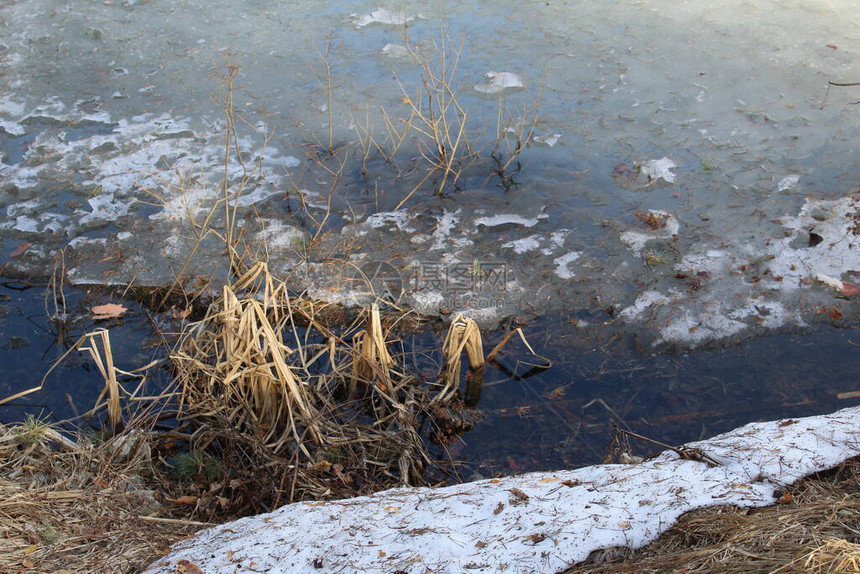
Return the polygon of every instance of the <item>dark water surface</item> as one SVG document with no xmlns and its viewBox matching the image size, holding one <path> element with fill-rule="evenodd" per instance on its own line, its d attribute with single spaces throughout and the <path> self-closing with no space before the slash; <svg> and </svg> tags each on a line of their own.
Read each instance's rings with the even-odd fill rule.
<svg viewBox="0 0 860 574">
<path fill-rule="evenodd" d="M 576 467 L 599 462 L 614 438 L 613 424 L 672 445 L 715 435 L 751 421 L 822 414 L 860 403 L 860 397 L 844 396 L 858 390 L 856 365 L 860 354 L 860 334 L 856 325 L 812 327 L 801 333 L 787 333 L 761 337 L 727 347 L 683 353 L 649 354 L 636 347 L 635 342 L 620 340 L 588 340 L 566 321 L 545 318 L 522 327 L 533 349 L 553 362 L 553 368 L 524 378 L 534 360 L 521 342 L 513 338 L 498 360 L 513 376 L 488 366 L 482 396 L 474 413 L 475 427 L 443 448 L 434 445 L 433 455 L 458 461 L 459 478 Z M 4 397 L 37 385 L 53 363 L 85 333 L 99 327 L 109 328 L 115 364 L 126 371 L 141 367 L 164 353 L 157 325 L 169 324 L 164 318 L 153 317 L 143 306 L 105 289 L 65 288 L 67 321 L 62 329 L 48 317 L 54 313 L 53 298 L 47 288 L 4 279 L 0 285 L 0 394 Z M 28 413 L 56 421 L 85 413 L 94 403 L 102 387 L 101 378 L 89 356 L 74 351 L 45 379 L 45 389 L 0 407 L 0 422 L 21 421 Z M 441 338 L 426 332 L 406 341 L 414 352 L 428 352 L 437 361 Z M 89 308 L 109 302 L 120 303 L 129 309 L 120 319 L 93 321 Z M 633 453 L 645 455 L 661 450 L 659 446 L 633 441 Z M 488 352 L 506 333 L 497 331 L 485 334 L 484 343 Z M 166 384 L 166 373 L 154 370 L 155 384 Z"/>
</svg>

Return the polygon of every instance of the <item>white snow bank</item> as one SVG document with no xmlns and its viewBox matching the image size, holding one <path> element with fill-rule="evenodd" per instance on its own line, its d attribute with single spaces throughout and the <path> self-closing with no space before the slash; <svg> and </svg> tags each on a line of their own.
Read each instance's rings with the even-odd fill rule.
<svg viewBox="0 0 860 574">
<path fill-rule="evenodd" d="M 811 473 L 831 467 L 860 453 L 860 406 L 832 414 L 802 419 L 750 424 L 712 439 L 687 445 L 703 452 L 720 466 L 684 459 L 670 450 L 651 460 L 635 465 L 601 465 L 570 471 L 535 473 L 441 488 L 395 489 L 349 500 L 295 503 L 268 514 L 247 518 L 210 529 L 176 545 L 172 553 L 151 566 L 147 573 L 176 573 L 178 560 L 187 560 L 209 574 L 246 571 L 280 573 L 428 571 L 447 572 L 556 572 L 587 557 L 594 550 L 621 545 L 639 548 L 669 528 L 682 513 L 697 508 L 716 505 L 763 506 L 773 504 L 777 489 Z"/>
</svg>

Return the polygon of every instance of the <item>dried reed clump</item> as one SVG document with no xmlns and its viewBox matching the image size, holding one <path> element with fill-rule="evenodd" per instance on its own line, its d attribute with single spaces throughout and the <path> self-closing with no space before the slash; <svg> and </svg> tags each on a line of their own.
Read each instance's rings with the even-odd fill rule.
<svg viewBox="0 0 860 574">
<path fill-rule="evenodd" d="M 297 303 L 261 262 L 230 286 L 224 286 L 221 298 L 211 306 L 205 317 L 185 330 L 173 354 L 179 398 L 179 418 L 193 435 L 192 446 L 198 450 L 207 449 L 228 460 L 227 467 L 278 476 L 277 496 L 269 502 L 274 505 L 301 498 L 356 494 L 389 486 L 419 483 L 427 457 L 418 429 L 422 391 L 389 354 L 382 331 L 379 310 L 374 306 L 366 315 L 366 320 L 336 333 L 316 321 L 313 310 Z"/>
<path fill-rule="evenodd" d="M 483 345 L 480 330 L 474 320 L 465 318 L 461 315 L 457 315 L 452 321 L 443 346 L 445 361 L 439 377 L 443 389 L 432 399 L 432 403 L 441 403 L 450 400 L 459 390 L 462 365 L 462 353 L 466 353 L 469 366 L 467 389 L 467 397 L 480 396 L 480 389 L 483 377 L 484 363 Z"/>
</svg>

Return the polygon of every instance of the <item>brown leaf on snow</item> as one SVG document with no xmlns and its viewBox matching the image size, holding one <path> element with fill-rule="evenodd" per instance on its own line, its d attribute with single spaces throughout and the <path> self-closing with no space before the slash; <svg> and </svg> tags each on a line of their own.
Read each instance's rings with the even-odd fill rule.
<svg viewBox="0 0 860 574">
<path fill-rule="evenodd" d="M 855 296 L 860 294 L 860 285 L 853 283 L 842 281 L 842 288 L 839 290 L 842 295 L 847 296 Z"/>
<path fill-rule="evenodd" d="M 203 574 L 203 570 L 196 565 L 185 559 L 181 559 L 177 561 L 176 566 L 177 571 L 181 574 Z"/>
<path fill-rule="evenodd" d="M 93 318 L 97 320 L 115 318 L 124 314 L 128 309 L 121 305 L 112 303 L 110 304 L 101 305 L 90 308 L 94 316 Z"/>
<path fill-rule="evenodd" d="M 816 275 L 815 279 L 835 289 L 844 296 L 855 296 L 860 294 L 860 285 L 842 280 L 819 273 Z"/>
</svg>

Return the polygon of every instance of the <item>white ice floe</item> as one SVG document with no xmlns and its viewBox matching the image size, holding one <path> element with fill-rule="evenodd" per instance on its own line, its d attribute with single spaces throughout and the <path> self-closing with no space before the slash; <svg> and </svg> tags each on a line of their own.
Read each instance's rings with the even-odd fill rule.
<svg viewBox="0 0 860 574">
<path fill-rule="evenodd" d="M 729 318 L 744 320 L 766 328 L 777 328 L 790 323 L 800 326 L 804 326 L 805 324 L 797 310 L 788 310 L 780 301 L 765 301 L 754 301 L 745 306 L 735 310 L 728 314 Z"/>
<path fill-rule="evenodd" d="M 640 165 L 641 172 L 646 175 L 650 183 L 656 182 L 660 177 L 669 183 L 673 183 L 676 175 L 672 170 L 678 166 L 674 161 L 664 156 L 663 158 L 644 162 Z"/>
<path fill-rule="evenodd" d="M 554 134 L 542 135 L 536 135 L 531 138 L 535 143 L 542 144 L 552 147 L 559 141 L 563 134 L 561 133 L 552 133 Z"/>
<path fill-rule="evenodd" d="M 748 326 L 745 322 L 728 317 L 720 304 L 712 303 L 706 306 L 704 310 L 697 312 L 685 309 L 684 314 L 659 328 L 660 338 L 654 342 L 654 347 L 664 342 L 691 348 L 713 341 L 720 340 L 747 330 Z"/>
<path fill-rule="evenodd" d="M 270 253 L 300 251 L 301 247 L 304 243 L 304 234 L 300 229 L 276 219 L 264 218 L 259 221 L 265 226 L 262 231 L 257 234 L 257 238 L 260 244 L 265 246 Z"/>
<path fill-rule="evenodd" d="M 404 44 L 400 44 L 386 43 L 381 50 L 382 53 L 388 56 L 395 58 L 406 58 L 410 53 L 408 48 Z"/>
<path fill-rule="evenodd" d="M 540 220 L 549 217 L 545 214 L 541 214 L 533 218 L 529 218 L 514 214 L 498 214 L 491 216 L 479 217 L 474 220 L 475 227 L 482 225 L 488 227 L 495 227 L 507 224 L 517 224 L 526 227 L 532 227 L 537 224 Z"/>
<path fill-rule="evenodd" d="M 772 276 L 782 277 L 778 288 L 791 290 L 802 287 L 804 280 L 822 275 L 838 278 L 844 273 L 860 271 L 860 223 L 860 199 L 846 197 L 836 200 L 825 200 L 807 199 L 799 214 L 783 218 L 782 222 L 787 232 L 785 236 L 773 241 L 769 251 L 773 258 L 768 264 Z M 810 242 L 814 235 L 821 239 L 817 242 Z"/>
<path fill-rule="evenodd" d="M 816 280 L 837 290 L 841 291 L 845 289 L 845 282 L 839 279 L 820 273 L 814 275 Z"/>
<path fill-rule="evenodd" d="M 632 305 L 620 311 L 618 315 L 627 322 L 639 318 L 645 310 L 655 305 L 662 305 L 670 302 L 672 298 L 657 291 L 649 290 L 640 294 Z"/>
<path fill-rule="evenodd" d="M 394 225 L 398 230 L 402 230 L 408 232 L 415 230 L 410 224 L 413 217 L 405 210 L 398 210 L 400 211 L 380 212 L 370 215 L 365 222 L 372 227 L 378 229 Z"/>
<path fill-rule="evenodd" d="M 782 192 L 794 189 L 797 185 L 800 179 L 800 175 L 788 175 L 781 180 L 778 184 L 778 191 Z"/>
<path fill-rule="evenodd" d="M 179 560 L 186 560 L 208 574 L 244 571 L 284 573 L 428 571 L 456 573 L 493 572 L 557 572 L 598 550 L 618 546 L 641 547 L 671 527 L 683 512 L 715 505 L 758 507 L 774 504 L 776 491 L 806 475 L 832 467 L 860 453 L 860 407 L 852 407 L 829 415 L 751 424 L 707 440 L 685 446 L 707 456 L 698 460 L 684 459 L 670 450 L 651 460 L 633 465 L 599 465 L 570 471 L 542 472 L 440 488 L 395 489 L 347 500 L 295 503 L 269 513 L 220 525 L 175 545 L 172 552 L 149 567 L 148 574 L 175 573 Z"/>
<path fill-rule="evenodd" d="M 530 251 L 537 250 L 540 246 L 540 236 L 536 235 L 531 235 L 531 236 L 507 242 L 501 245 L 502 248 L 508 248 L 513 249 L 515 253 L 520 254 Z"/>
<path fill-rule="evenodd" d="M 709 273 L 715 273 L 724 270 L 727 264 L 726 259 L 727 252 L 717 249 L 708 249 L 703 253 L 690 253 L 684 256 L 674 267 L 678 272 Z"/>
<path fill-rule="evenodd" d="M 98 222 L 105 221 L 114 221 L 128 214 L 133 205 L 137 201 L 124 198 L 120 199 L 116 197 L 114 193 L 104 191 L 98 195 L 91 197 L 87 200 L 90 207 L 90 211 L 81 215 L 78 222 L 84 224 L 94 221 Z"/>
<path fill-rule="evenodd" d="M 525 88 L 522 78 L 519 74 L 512 72 L 495 72 L 491 71 L 485 73 L 486 81 L 474 86 L 475 90 L 482 93 L 491 94 L 496 94 L 507 90 Z"/>
<path fill-rule="evenodd" d="M 411 15 L 403 11 L 398 10 L 394 11 L 383 8 L 379 8 L 368 14 L 353 14 L 351 17 L 355 26 L 360 28 L 374 23 L 397 26 L 402 26 L 415 19 L 416 15 Z"/>
<path fill-rule="evenodd" d="M 460 220 L 461 214 L 461 209 L 458 209 L 453 212 L 446 211 L 440 216 L 436 216 L 437 223 L 432 235 L 433 243 L 429 250 L 437 250 L 444 249 L 449 245 L 451 236 Z M 455 245 L 466 246 L 467 242 L 462 242 L 454 241 Z M 468 241 L 468 245 L 472 243 L 468 238 L 464 237 L 459 239 Z"/>
<path fill-rule="evenodd" d="M 575 273 L 569 269 L 569 264 L 575 261 L 581 257 L 582 252 L 572 251 L 562 256 L 554 259 L 553 261 L 556 266 L 555 273 L 558 276 L 563 279 L 570 279 L 574 277 Z"/>
</svg>

